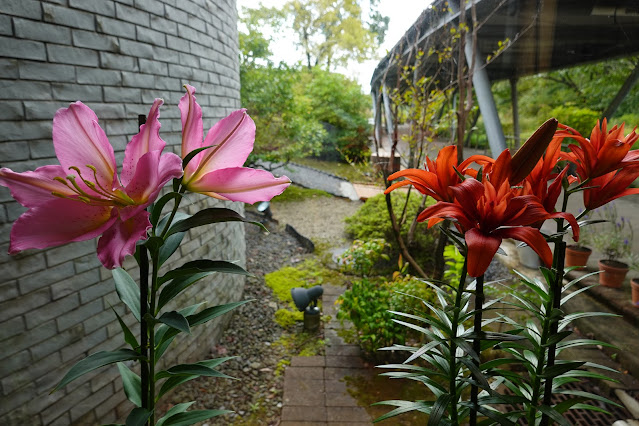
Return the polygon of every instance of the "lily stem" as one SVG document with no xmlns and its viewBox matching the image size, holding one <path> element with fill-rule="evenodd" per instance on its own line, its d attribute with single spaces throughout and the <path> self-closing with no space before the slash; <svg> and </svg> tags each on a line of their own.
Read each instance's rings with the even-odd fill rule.
<svg viewBox="0 0 639 426">
<path fill-rule="evenodd" d="M 476 278 L 476 283 L 474 309 L 475 309 L 474 318 L 474 331 L 473 350 L 478 358 L 473 360 L 473 362 L 479 370 L 480 365 L 481 343 L 481 334 L 483 310 L 483 306 L 485 297 L 483 289 L 484 285 L 484 274 Z M 476 426 L 477 422 L 478 396 L 479 390 L 477 383 L 480 379 L 475 376 L 475 382 L 471 386 L 471 403 L 472 405 L 470 417 L 470 426 Z"/>
<path fill-rule="evenodd" d="M 457 392 L 457 376 L 458 366 L 456 354 L 457 348 L 455 341 L 457 337 L 457 332 L 459 319 L 459 315 L 461 311 L 461 302 L 467 274 L 467 261 L 465 257 L 462 272 L 456 294 L 454 311 L 451 330 L 452 334 L 450 340 L 449 373 L 449 393 L 451 397 L 450 410 L 451 422 L 454 426 L 458 424 L 458 414 L 457 403 L 458 399 Z"/>
<path fill-rule="evenodd" d="M 139 255 L 140 277 L 140 321 L 141 333 L 140 352 L 142 357 L 141 362 L 141 400 L 142 408 L 149 409 L 149 365 L 151 361 L 148 357 L 148 330 L 147 323 L 145 316 L 148 312 L 148 285 L 149 265 L 147 248 L 142 245 L 138 246 Z"/>
<path fill-rule="evenodd" d="M 155 425 L 155 366 L 156 362 L 155 357 L 155 345 L 154 332 L 155 318 L 150 322 L 149 337 L 149 376 L 150 380 L 149 395 L 149 409 L 152 413 L 150 419 L 150 425 Z M 151 286 L 150 309 L 151 314 L 155 317 L 156 310 L 157 280 L 158 278 L 159 260 L 159 254 L 156 249 L 152 254 L 152 279 Z"/>
</svg>

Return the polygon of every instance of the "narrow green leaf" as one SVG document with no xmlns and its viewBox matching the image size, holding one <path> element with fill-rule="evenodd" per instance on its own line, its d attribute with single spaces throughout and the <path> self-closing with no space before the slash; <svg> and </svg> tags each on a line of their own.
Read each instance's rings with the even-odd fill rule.
<svg viewBox="0 0 639 426">
<path fill-rule="evenodd" d="M 200 376 L 194 375 L 188 376 L 174 376 L 170 377 L 163 383 L 161 388 L 157 396 L 158 401 L 162 396 L 175 387 L 181 384 L 199 377 Z M 219 358 L 202 361 L 195 364 L 203 365 L 210 368 L 214 368 L 219 365 L 228 360 L 235 357 L 222 357 L 224 358 Z M 227 376 L 228 379 L 233 377 Z"/>
<path fill-rule="evenodd" d="M 193 411 L 185 412 L 175 414 L 165 420 L 163 426 L 188 426 L 208 419 L 214 417 L 226 414 L 232 413 L 232 411 L 226 410 L 197 410 Z"/>
<path fill-rule="evenodd" d="M 396 406 L 397 408 L 379 417 L 372 422 L 375 423 L 379 422 L 398 415 L 412 411 L 419 411 L 424 413 L 429 414 L 432 407 L 433 403 L 432 401 L 415 401 L 391 400 L 383 401 L 372 404 L 373 405 L 387 405 Z"/>
<path fill-rule="evenodd" d="M 175 213 L 175 214 L 170 225 L 168 221 L 171 216 L 170 214 L 167 214 L 161 219 L 156 228 L 156 233 L 161 235 L 165 231 L 163 230 L 167 227 L 167 223 L 169 227 L 173 224 L 177 222 L 191 217 L 190 215 L 180 211 Z"/>
<path fill-rule="evenodd" d="M 111 307 L 116 316 L 121 327 L 123 331 L 125 342 L 130 345 L 132 349 L 136 350 L 140 346 L 135 337 L 126 324 L 121 318 L 113 307 Z"/>
<path fill-rule="evenodd" d="M 564 413 L 576 404 L 580 403 L 586 400 L 586 398 L 580 398 L 582 397 L 578 398 L 570 398 L 561 402 L 557 404 L 554 408 L 558 413 L 562 414 Z"/>
<path fill-rule="evenodd" d="M 198 273 L 188 276 L 181 277 L 174 279 L 163 288 L 158 299 L 158 305 L 157 309 L 158 311 L 174 298 L 187 288 L 201 279 L 213 273 L 212 271 L 208 272 L 204 272 Z"/>
<path fill-rule="evenodd" d="M 186 231 L 192 228 L 214 223 L 237 221 L 255 224 L 261 227 L 266 231 L 267 229 L 261 223 L 248 220 L 233 210 L 224 208 L 208 208 L 198 212 L 189 218 L 176 223 L 169 229 L 168 235 L 174 234 L 174 233 Z"/>
<path fill-rule="evenodd" d="M 450 394 L 443 394 L 436 400 L 430 411 L 428 426 L 435 426 L 440 425 L 443 416 L 452 398 Z"/>
<path fill-rule="evenodd" d="M 152 412 L 144 408 L 137 408 L 133 409 L 129 415 L 126 420 L 126 426 L 145 426 L 146 422 L 151 417 Z"/>
<path fill-rule="evenodd" d="M 212 145 L 208 146 L 202 147 L 195 149 L 187 154 L 183 160 L 182 166 L 183 170 L 193 158 L 199 153 L 207 149 L 214 147 L 218 145 Z"/>
<path fill-rule="evenodd" d="M 112 270 L 112 274 L 114 279 L 117 293 L 121 301 L 127 305 L 138 322 L 141 320 L 140 309 L 140 298 L 139 287 L 130 275 L 122 268 L 117 268 Z"/>
<path fill-rule="evenodd" d="M 565 363 L 557 364 L 553 366 L 546 367 L 543 372 L 540 376 L 546 379 L 551 379 L 555 377 L 565 373 L 569 371 L 577 369 L 582 366 L 586 362 L 567 362 Z"/>
<path fill-rule="evenodd" d="M 164 243 L 160 248 L 159 253 L 159 266 L 163 265 L 176 251 L 179 247 L 185 235 L 185 232 L 181 232 L 169 236 Z"/>
<path fill-rule="evenodd" d="M 562 426 L 571 426 L 570 422 L 569 422 L 558 412 L 554 409 L 545 405 L 542 405 L 537 408 L 544 414 L 545 414 L 557 423 Z"/>
<path fill-rule="evenodd" d="M 497 423 L 503 426 L 516 426 L 516 423 L 508 419 L 507 415 L 501 413 L 497 411 L 490 409 L 485 406 L 479 400 L 479 405 L 477 409 L 480 413 Z"/>
<path fill-rule="evenodd" d="M 60 382 L 53 390 L 52 393 L 65 386 L 69 383 L 85 374 L 98 368 L 104 366 L 118 362 L 139 359 L 143 358 L 136 352 L 129 349 L 120 349 L 120 350 L 108 352 L 106 351 L 102 351 L 91 355 L 75 364 L 67 373 Z"/>
<path fill-rule="evenodd" d="M 164 422 L 170 417 L 175 414 L 185 412 L 189 407 L 195 403 L 194 401 L 190 402 L 177 404 L 167 411 L 167 412 L 161 419 L 160 418 L 156 424 L 156 426 L 163 426 Z"/>
<path fill-rule="evenodd" d="M 206 366 L 201 364 L 196 363 L 194 364 L 182 364 L 174 366 L 166 370 L 161 371 L 156 374 L 156 380 L 173 376 L 204 376 L 209 377 L 232 378 L 232 377 Z"/>
<path fill-rule="evenodd" d="M 190 329 L 188 321 L 184 316 L 179 313 L 175 311 L 166 312 L 161 315 L 158 321 L 178 330 L 186 333 L 190 335 Z"/>
<path fill-rule="evenodd" d="M 122 362 L 118 362 L 117 365 L 119 371 L 122 378 L 125 393 L 127 397 L 132 403 L 138 407 L 141 407 L 142 404 L 141 399 L 141 380 L 139 376 L 132 371 Z"/>
<path fill-rule="evenodd" d="M 151 253 L 156 253 L 160 250 L 164 243 L 164 241 L 161 237 L 157 236 L 154 236 L 147 239 L 144 244 Z"/>
<path fill-rule="evenodd" d="M 205 309 L 198 313 L 193 315 L 187 316 L 190 326 L 193 327 L 205 323 L 238 307 L 244 304 L 253 301 L 251 300 L 244 300 L 246 301 L 235 302 L 227 304 L 215 306 L 210 308 Z"/>
<path fill-rule="evenodd" d="M 177 200 L 181 198 L 182 194 L 175 192 L 171 192 L 164 195 L 154 203 L 150 216 L 150 221 L 153 227 L 157 227 L 156 226 L 161 216 L 163 209 L 168 202 L 173 199 Z"/>
<path fill-rule="evenodd" d="M 161 285 L 170 280 L 177 278 L 184 277 L 203 272 L 218 272 L 251 276 L 251 274 L 238 265 L 227 261 L 216 261 L 204 259 L 185 263 L 184 265 L 168 272 L 158 279 L 158 284 Z"/>
<path fill-rule="evenodd" d="M 572 331 L 561 331 L 563 332 L 558 332 L 558 333 L 551 336 L 543 346 L 547 347 L 560 342 L 572 334 Z"/>
</svg>

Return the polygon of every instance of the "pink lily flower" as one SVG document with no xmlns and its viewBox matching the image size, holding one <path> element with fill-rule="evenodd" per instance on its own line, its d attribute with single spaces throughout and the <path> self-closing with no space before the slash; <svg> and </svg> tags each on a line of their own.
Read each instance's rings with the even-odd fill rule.
<svg viewBox="0 0 639 426">
<path fill-rule="evenodd" d="M 255 124 L 244 109 L 235 111 L 214 125 L 203 139 L 202 111 L 194 96 L 195 88 L 189 85 L 185 85 L 187 92 L 179 101 L 182 123 L 182 158 L 186 157 L 193 150 L 204 147 L 211 147 L 200 152 L 189 162 L 184 171 L 183 184 L 190 191 L 204 194 L 222 200 L 238 201 L 252 204 L 258 201 L 267 201 L 283 192 L 292 183 L 286 175 L 276 179 L 269 171 L 242 167 L 253 148 L 255 137 Z"/>
<path fill-rule="evenodd" d="M 121 177 L 118 177 L 114 151 L 92 110 L 79 101 L 57 111 L 53 121 L 53 143 L 60 165 L 49 165 L 19 174 L 7 168 L 0 169 L 0 184 L 8 187 L 16 200 L 29 209 L 13 224 L 9 253 L 13 254 L 28 249 L 40 249 L 76 241 L 88 240 L 101 235 L 97 249 L 98 258 L 106 268 L 112 269 L 121 265 L 125 257 L 135 251 L 136 241 L 147 238 L 147 231 L 151 226 L 148 212 L 144 209 L 155 200 L 163 186 L 171 179 L 182 176 L 181 160 L 176 154 L 162 152 L 166 144 L 159 136 L 159 108 L 163 101 L 156 99 L 148 115 L 147 124 L 141 126 L 139 132 L 126 147 Z"/>
</svg>

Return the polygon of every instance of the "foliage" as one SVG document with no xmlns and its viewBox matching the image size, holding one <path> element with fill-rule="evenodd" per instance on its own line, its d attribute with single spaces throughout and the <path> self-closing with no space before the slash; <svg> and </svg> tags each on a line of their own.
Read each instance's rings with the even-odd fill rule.
<svg viewBox="0 0 639 426">
<path fill-rule="evenodd" d="M 388 282 L 382 279 L 363 278 L 352 283 L 351 288 L 347 289 L 338 299 L 336 303 L 339 307 L 337 318 L 343 321 L 347 320 L 352 322 L 356 331 L 358 341 L 363 350 L 371 357 L 375 357 L 375 352 L 381 348 L 394 344 L 404 344 L 412 333 L 395 322 L 391 313 L 392 310 L 414 311 L 424 309 L 421 300 L 433 301 L 434 294 L 422 281 L 409 275 L 400 275 Z"/>
<path fill-rule="evenodd" d="M 385 239 L 390 245 L 392 257 L 396 257 L 399 252 L 399 247 L 394 237 L 384 195 L 380 194 L 370 198 L 358 210 L 354 215 L 345 219 L 346 226 L 345 230 L 352 238 L 363 240 L 378 238 Z M 428 231 L 426 223 L 418 223 L 416 229 L 414 241 L 410 248 L 418 262 L 424 266 L 432 264 L 432 255 L 435 237 L 433 231 Z M 406 220 L 402 222 L 401 233 L 405 239 L 410 229 L 410 221 L 419 213 L 421 200 L 421 196 L 413 191 L 409 197 L 406 209 Z M 396 192 L 391 194 L 391 200 L 394 210 L 398 214 L 404 210 L 405 195 Z M 433 201 L 426 202 L 427 207 Z"/>
<path fill-rule="evenodd" d="M 325 197 L 332 197 L 332 195 L 322 190 L 301 187 L 296 185 L 291 185 L 285 192 L 273 198 L 272 202 L 282 203 L 302 201 L 310 198 Z"/>
<path fill-rule="evenodd" d="M 601 115 L 598 112 L 588 108 L 578 107 L 573 105 L 566 104 L 555 107 L 551 110 L 550 115 L 556 118 L 559 122 L 567 124 L 579 132 L 583 135 L 589 135 L 589 133 L 592 128 L 592 123 L 597 121 Z"/>
<path fill-rule="evenodd" d="M 382 258 L 388 260 L 388 256 L 383 254 L 383 252 L 387 245 L 385 239 L 372 239 L 367 241 L 357 240 L 353 241 L 351 247 L 338 257 L 338 263 L 343 271 L 356 273 L 362 277 L 370 275 L 376 263 Z"/>
<path fill-rule="evenodd" d="M 358 163 L 348 162 L 349 163 L 343 162 L 327 161 L 314 158 L 297 158 L 295 162 L 306 166 L 321 170 L 345 179 L 353 183 L 358 183 L 377 184 L 379 181 L 379 174 L 374 172 L 369 161 L 363 161 Z"/>
<path fill-rule="evenodd" d="M 306 276 L 305 272 L 295 267 L 288 266 L 267 274 L 264 277 L 266 285 L 271 288 L 275 296 L 281 301 L 292 305 L 291 289 L 298 287 L 305 287 L 305 281 Z"/>
<path fill-rule="evenodd" d="M 594 211 L 596 216 L 606 222 L 595 225 L 596 230 L 592 238 L 594 246 L 605 255 L 608 260 L 618 260 L 631 256 L 632 250 L 633 230 L 630 221 L 623 216 L 619 218 L 615 204 L 611 203 L 604 206 Z"/>
<path fill-rule="evenodd" d="M 464 265 L 464 256 L 455 245 L 447 245 L 444 250 L 444 254 L 445 264 L 447 268 L 443 275 L 444 280 L 452 284 L 459 282 L 460 278 L 461 278 Z"/>
<path fill-rule="evenodd" d="M 294 311 L 284 308 L 280 308 L 275 313 L 275 322 L 283 328 L 288 328 L 303 320 L 303 312 L 297 311 L 299 310 Z"/>
</svg>

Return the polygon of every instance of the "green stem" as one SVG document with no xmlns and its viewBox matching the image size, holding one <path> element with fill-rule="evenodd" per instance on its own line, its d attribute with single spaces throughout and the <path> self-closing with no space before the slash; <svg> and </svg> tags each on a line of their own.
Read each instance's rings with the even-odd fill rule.
<svg viewBox="0 0 639 426">
<path fill-rule="evenodd" d="M 485 299 L 483 290 L 484 284 L 484 274 L 476 278 L 475 300 L 474 305 L 475 312 L 474 317 L 474 327 L 473 331 L 475 335 L 473 342 L 473 350 L 477 356 L 477 359 L 472 362 L 479 368 L 480 364 L 481 342 L 480 336 L 481 332 L 484 300 Z M 472 406 L 470 418 L 470 426 L 476 426 L 477 422 L 477 413 L 479 388 L 477 384 L 478 378 L 475 381 L 471 386 L 471 400 Z"/>
<path fill-rule="evenodd" d="M 166 224 L 160 236 L 163 240 L 165 238 L 171 226 L 173 220 L 176 214 L 179 207 L 181 201 L 183 197 L 181 196 L 177 197 L 174 203 L 174 207 Z M 184 186 L 183 186 L 179 188 L 178 193 L 180 194 L 184 194 L 185 190 L 186 190 Z"/>
<path fill-rule="evenodd" d="M 467 258 L 465 258 L 461 276 L 456 294 L 453 318 L 451 325 L 452 334 L 450 342 L 449 371 L 450 369 L 449 386 L 449 393 L 451 396 L 450 411 L 451 421 L 453 425 L 457 425 L 459 421 L 458 416 L 457 399 L 458 401 L 457 390 L 457 376 L 458 366 L 456 354 L 457 350 L 457 346 L 454 341 L 457 337 L 457 331 L 459 319 L 459 315 L 461 311 L 461 301 L 467 274 Z"/>
<path fill-rule="evenodd" d="M 149 368 L 150 360 L 148 356 L 148 331 L 145 316 L 148 312 L 147 310 L 148 304 L 148 283 L 149 265 L 147 248 L 141 244 L 137 249 L 139 254 L 140 278 L 140 318 L 141 336 L 140 351 L 143 358 L 141 360 L 141 400 L 142 408 L 149 409 Z"/>
<path fill-rule="evenodd" d="M 152 413 L 150 419 L 150 426 L 155 424 L 155 374 L 155 366 L 156 362 L 155 357 L 155 350 L 154 329 L 155 321 L 151 321 L 150 325 L 149 334 L 149 376 L 150 380 L 149 397 L 150 409 Z M 159 264 L 159 253 L 155 250 L 152 254 L 152 263 L 153 267 L 152 272 L 151 293 L 150 302 L 150 311 L 155 318 L 156 312 L 157 284 Z"/>
</svg>

